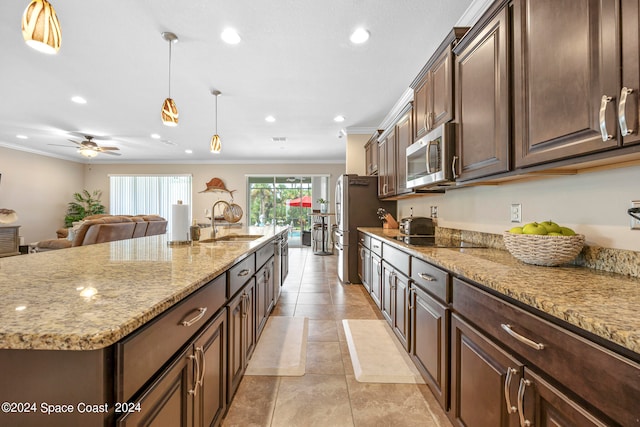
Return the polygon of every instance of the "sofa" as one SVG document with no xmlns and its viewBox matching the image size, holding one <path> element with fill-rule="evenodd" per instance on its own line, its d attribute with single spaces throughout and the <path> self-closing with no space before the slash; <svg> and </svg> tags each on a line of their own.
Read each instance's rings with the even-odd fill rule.
<svg viewBox="0 0 640 427">
<path fill-rule="evenodd" d="M 44 240 L 37 243 L 34 248 L 36 252 L 74 247 L 154 235 L 165 234 L 167 226 L 167 220 L 157 215 L 110 215 L 102 214 L 88 217 L 70 229 L 57 229 L 57 239 Z"/>
</svg>

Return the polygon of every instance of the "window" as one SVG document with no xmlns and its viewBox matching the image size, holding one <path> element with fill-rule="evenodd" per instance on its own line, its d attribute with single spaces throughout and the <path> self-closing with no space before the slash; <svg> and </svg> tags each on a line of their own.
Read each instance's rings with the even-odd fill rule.
<svg viewBox="0 0 640 427">
<path fill-rule="evenodd" d="M 191 205 L 192 185 L 192 175 L 110 175 L 110 196 L 109 213 L 113 215 L 127 215 L 156 214 L 165 218 L 168 222 L 167 232 L 169 234 L 172 221 L 172 205 L 181 200 L 183 204 Z"/>
</svg>

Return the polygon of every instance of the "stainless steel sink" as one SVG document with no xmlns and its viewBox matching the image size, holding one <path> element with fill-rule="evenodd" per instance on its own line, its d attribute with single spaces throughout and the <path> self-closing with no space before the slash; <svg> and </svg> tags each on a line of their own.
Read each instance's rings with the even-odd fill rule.
<svg viewBox="0 0 640 427">
<path fill-rule="evenodd" d="M 264 236 L 262 235 L 241 235 L 233 234 L 231 235 L 226 235 L 215 238 L 200 240 L 201 243 L 214 243 L 218 242 L 222 243 L 243 242 L 251 242 Z"/>
</svg>

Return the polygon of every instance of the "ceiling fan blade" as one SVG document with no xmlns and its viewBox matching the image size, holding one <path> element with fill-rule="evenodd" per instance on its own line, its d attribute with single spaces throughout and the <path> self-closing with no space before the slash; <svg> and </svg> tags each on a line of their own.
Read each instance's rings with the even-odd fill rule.
<svg viewBox="0 0 640 427">
<path fill-rule="evenodd" d="M 48 144 L 46 145 L 54 146 L 58 146 L 72 148 L 78 148 L 76 147 L 67 145 L 57 144 Z"/>
<path fill-rule="evenodd" d="M 122 153 L 118 153 L 110 151 L 102 151 L 102 153 L 110 155 L 120 156 L 121 154 Z"/>
<path fill-rule="evenodd" d="M 69 139 L 68 140 L 68 141 L 78 145 L 82 145 L 82 143 L 80 142 Z"/>
<path fill-rule="evenodd" d="M 115 150 L 119 150 L 119 148 L 117 147 L 99 147 L 100 150 L 105 151 L 105 150 L 110 151 Z"/>
</svg>

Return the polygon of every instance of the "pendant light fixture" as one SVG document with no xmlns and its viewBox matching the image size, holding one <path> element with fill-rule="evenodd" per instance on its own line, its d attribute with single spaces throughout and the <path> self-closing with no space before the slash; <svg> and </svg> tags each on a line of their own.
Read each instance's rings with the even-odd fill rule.
<svg viewBox="0 0 640 427">
<path fill-rule="evenodd" d="M 169 82 L 168 86 L 169 92 L 169 96 L 165 99 L 162 107 L 161 116 L 163 124 L 167 126 L 174 127 L 178 125 L 179 114 L 175 102 L 171 97 L 171 45 L 178 42 L 178 38 L 173 32 L 163 32 L 162 35 L 163 39 L 169 42 Z"/>
<path fill-rule="evenodd" d="M 22 31 L 23 37 L 27 45 L 41 52 L 49 54 L 55 54 L 59 51 L 61 44 L 61 33 L 60 24 L 53 6 L 46 0 L 32 0 L 24 11 L 22 21 Z"/>
<path fill-rule="evenodd" d="M 221 92 L 217 90 L 213 90 L 212 93 L 215 97 L 215 133 L 212 137 L 210 143 L 210 152 L 218 155 L 221 151 L 221 140 L 218 134 L 217 125 L 218 100 L 218 96 L 221 95 Z"/>
</svg>

